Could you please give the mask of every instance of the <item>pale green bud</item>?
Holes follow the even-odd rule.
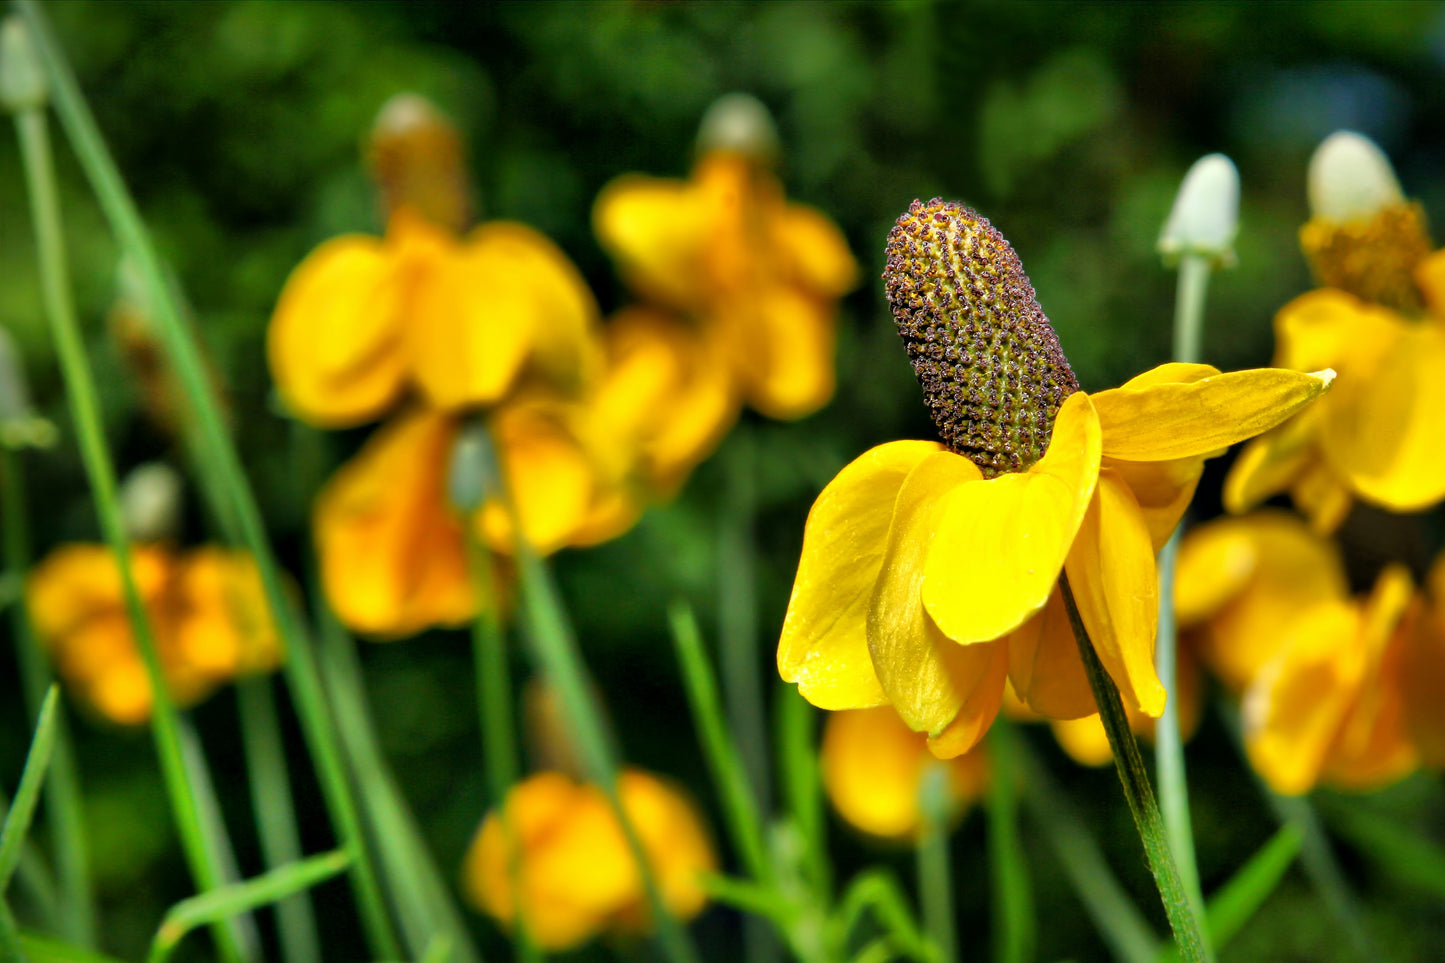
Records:
[[[1240,189],[1238,172],[1232,161],[1222,153],[1208,154],[1197,160],[1184,177],[1158,243],[1158,250],[1168,264],[1176,263],[1181,256],[1191,254],[1204,257],[1217,265],[1228,266],[1234,263],[1233,243],[1237,233]]]
[[[1404,195],[1389,159],[1372,140],[1352,131],[1337,131],[1323,141],[1312,156],[1308,169],[1307,192],[1312,216],[1339,223],[1369,221],[1384,209],[1405,203]]]
[[[702,117],[697,138],[697,149],[700,155],[715,151],[728,151],[741,154],[761,164],[768,165],[775,161],[779,152],[779,137],[773,117],[767,107],[754,96],[744,93],[729,93],[717,99]]]
[[[48,86],[30,30],[19,17],[10,16],[0,26],[0,105],[12,112],[43,108],[48,101]]]
[[[182,481],[178,473],[167,464],[160,462],[149,462],[136,467],[126,478],[119,493],[121,512],[128,539],[138,542],[156,542],[177,538],[180,529]]]

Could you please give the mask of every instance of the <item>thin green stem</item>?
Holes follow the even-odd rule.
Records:
[[[56,715],[58,707],[58,687],[52,686],[44,699],[36,722],[35,729],[13,805],[6,815],[0,834],[0,895],[3,895],[20,860],[21,853],[44,782],[54,743]]]
[[[987,799],[988,832],[987,841],[993,897],[993,939],[994,959],[1000,963],[1023,963],[1033,958],[1035,923],[1032,892],[1017,821],[1017,800],[1018,772],[1014,759],[1013,743],[1005,721],[995,720],[987,740],[991,773]]]
[[[816,743],[817,712],[797,691],[795,686],[783,685],[776,701],[780,750],[780,774],[788,812],[798,831],[802,848],[803,864],[816,901],[823,906],[829,902],[832,888],[832,874],[826,841],[826,818],[818,750]]]
[[[222,416],[198,348],[179,311],[159,257],[70,70],[35,0],[12,0],[34,36],[59,117],[105,215],[125,252],[132,258],[153,305],[164,349],[185,393],[215,471],[201,475],[205,495],[216,517],[235,520],[244,544],[254,558],[286,652],[285,670],[308,746],[315,761],[322,792],[341,843],[352,859],[350,876],[371,948],[379,957],[396,958],[401,955],[362,830],[357,803],[347,777],[310,645],[265,531],[263,521]]]
[[[1004,728],[1004,737],[1011,740],[1011,753],[1021,772],[1024,791],[1023,801],[1036,828],[1041,831],[1097,929],[1115,957],[1125,963],[1151,963],[1156,959],[1159,940],[1112,872],[1083,820],[1022,739],[1014,738],[1014,733]]]
[[[635,826],[620,797],[618,756],[580,655],[572,629],[546,567],[523,538],[518,538],[517,557],[527,633],[541,668],[558,693],[573,736],[582,755],[589,779],[602,789],[619,820],[631,852],[636,861],[662,947],[673,963],[696,963],[699,955],[686,931],[664,903],[653,870]],[[514,530],[520,531],[513,512]]]
[[[84,820],[78,771],[67,721],[62,712],[56,719],[55,745],[47,779],[46,812],[52,831],[54,858],[62,910],[59,914],[59,931],[68,941],[87,948],[95,946],[94,897],[89,874],[88,835]],[[0,447],[0,536],[3,540],[4,571],[22,585],[31,562],[27,495],[21,458],[12,450]],[[33,630],[23,599],[11,607],[11,623],[27,706],[32,714],[38,713],[52,680],[47,661]]]
[[[7,902],[0,895],[0,963],[26,963],[28,958],[22,945],[18,927]]]
[[[706,655],[693,612],[685,603],[675,602],[669,612],[673,641],[682,670],[690,706],[700,742],[722,804],[732,842],[746,870],[756,882],[767,882],[773,874],[768,860],[761,819],[739,749],[730,738],[722,712],[715,677]]]
[[[171,701],[151,626],[131,572],[130,551],[118,503],[116,475],[105,441],[94,382],[71,299],[47,121],[44,112],[31,108],[15,115],[35,229],[44,305],[63,374],[81,454],[90,482],[102,531],[120,570],[124,602],[153,693],[152,728],[165,784],[193,880],[201,891],[213,889],[223,881],[216,855],[209,847],[201,823],[197,802],[187,781],[177,729],[176,709]],[[244,958],[236,941],[223,926],[214,930],[223,959],[234,961]]]
[[[1112,751],[1125,796],[1145,851],[1146,858],[1183,959],[1192,963],[1212,960],[1212,953],[1203,931],[1202,920],[1195,913],[1170,852],[1169,842],[1158,807],[1133,734],[1129,726],[1117,688],[1100,662],[1080,616],[1067,576],[1061,575],[1060,584],[1071,624]]]
[[[237,684],[238,704],[253,807],[264,860],[268,871],[300,861],[302,855],[292,790],[270,677],[240,679]],[[289,963],[305,963],[322,958],[310,894],[302,891],[275,904],[277,926],[283,958]]]
[[[1161,812],[1171,848],[1196,919],[1202,917],[1204,901],[1196,860],[1179,714],[1177,630],[1173,604],[1174,572],[1181,534],[1177,528],[1159,555],[1159,613],[1156,646],[1156,670],[1168,696],[1163,714],[1155,728],[1155,755]],[[1194,364],[1200,357],[1205,299],[1212,266],[1209,259],[1197,254],[1184,254],[1179,265],[1174,332],[1174,360]]]
[[[500,619],[489,550],[480,543],[473,526],[467,525],[467,551],[469,572],[476,598],[477,610],[471,625],[484,760],[492,803],[501,819],[509,841],[508,875],[517,911],[512,931],[515,954],[518,960],[537,961],[542,957],[528,935],[524,902],[520,897],[521,847],[512,843],[512,822],[506,805],[509,792],[518,777],[511,676],[504,630]]]
[[[922,823],[916,845],[918,881],[925,931],[944,963],[954,963],[958,957],[948,826],[948,805],[947,770],[942,764],[932,764],[925,772],[920,789],[920,808]]]

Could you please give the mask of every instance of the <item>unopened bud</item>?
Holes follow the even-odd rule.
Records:
[[[44,107],[48,99],[48,88],[31,32],[20,18],[11,15],[0,26],[0,103],[8,110],[15,113]]]
[[[1240,189],[1238,170],[1227,156],[1215,152],[1198,159],[1184,177],[1158,243],[1158,250],[1168,263],[1174,263],[1182,256],[1190,254],[1205,257],[1215,264],[1227,266],[1234,263],[1233,243],[1237,233]]]
[[[699,154],[724,151],[740,154],[762,165],[771,165],[779,154],[779,138],[775,123],[767,107],[754,96],[744,93],[731,93],[718,98],[705,113],[699,127],[697,146]]]
[[[368,160],[381,192],[388,218],[402,208],[409,208],[432,222],[458,232],[466,228],[472,217],[472,202],[467,182],[462,141],[453,123],[428,100],[416,94],[404,93],[391,97],[379,111],[370,136]]]
[[[471,420],[460,430],[453,445],[448,474],[448,496],[453,507],[464,514],[475,512],[500,490],[499,473],[496,454],[486,425],[478,420]]]
[[[168,465],[160,462],[150,462],[137,467],[125,479],[120,492],[121,511],[128,538],[134,542],[151,543],[174,539],[179,534],[181,505],[182,481],[177,472]]]
[[[1405,202],[1402,190],[1389,159],[1371,139],[1351,131],[1337,131],[1325,139],[1316,150],[1309,164],[1307,186],[1308,199],[1312,216],[1337,222],[1368,221],[1387,208]]]

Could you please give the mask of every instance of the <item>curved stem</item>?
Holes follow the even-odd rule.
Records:
[[[1172,856],[1163,821],[1116,686],[1100,662],[1081,618],[1067,576],[1060,575],[1060,585],[1070,621],[1112,751],[1125,796],[1145,851],[1145,855],[1182,957],[1188,963],[1201,963],[1212,960],[1212,954]]]

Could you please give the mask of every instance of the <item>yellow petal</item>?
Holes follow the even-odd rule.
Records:
[[[1276,345],[1275,366],[1302,371],[1336,370],[1343,378],[1353,378],[1360,371],[1361,349],[1402,324],[1401,319],[1391,311],[1362,301],[1341,291],[1321,288],[1296,298],[1278,312],[1275,319]]]
[[[835,385],[834,350],[835,342],[834,303],[790,287],[778,285],[752,292],[746,302],[721,313],[720,337],[727,341],[747,404],[768,417],[783,420],[800,418],[821,408],[832,397]]]
[[[1445,406],[1445,332],[1435,325],[1401,325],[1384,348],[1372,377],[1341,378],[1341,395],[1333,403],[1322,433],[1323,450],[1330,464],[1365,499],[1396,511],[1418,511],[1445,498],[1445,421],[1438,416]],[[1370,346],[1361,344],[1357,350],[1367,352]]]
[[[1415,268],[1415,280],[1424,297],[1429,314],[1436,319],[1445,318],[1445,251],[1437,251],[1421,261]]]
[[[496,222],[478,227],[464,245],[451,244],[439,250],[416,283],[408,342],[413,376],[430,405],[447,410],[494,404],[506,395],[526,363],[534,362],[551,381],[572,391],[596,359],[596,308],[586,284],[560,249],[539,232],[520,224]]]
[[[926,614],[920,595],[929,538],[937,528],[943,497],[953,489],[979,478],[979,471],[970,461],[949,451],[937,451],[920,460],[899,489],[883,555],[867,612],[867,646],[880,686],[905,723],[914,730],[938,737],[962,715],[966,731],[958,729],[948,748],[966,752],[968,736],[980,737],[990,698],[1001,700],[1004,676],[993,679],[997,660],[1006,671],[1006,657],[995,659],[1002,646],[981,645],[959,646],[946,637]],[[997,688],[996,698],[988,689]]]
[[[1256,507],[1271,496],[1287,489],[1318,460],[1318,436],[1322,412],[1326,410],[1331,399],[1326,398],[1247,444],[1236,459],[1225,481],[1223,500],[1227,511],[1236,514],[1242,514]]]
[[[1399,672],[1403,704],[1412,740],[1424,765],[1437,769],[1445,765],[1445,700],[1439,696],[1445,689],[1445,619],[1439,594],[1432,593],[1430,603],[1418,600],[1409,615],[1402,639],[1401,666]],[[1431,586],[1438,583],[1441,564],[1438,560],[1432,570]]]
[[[491,420],[492,434],[512,504],[528,542],[535,551],[545,555],[571,543],[576,533],[589,523],[598,496],[597,473],[587,451],[565,421],[565,411],[550,403],[525,400],[502,407]],[[515,536],[508,511],[495,499],[484,506],[481,516],[481,531],[489,545],[497,552],[513,553]]]
[[[1245,697],[1243,710],[1246,750],[1253,766],[1275,791],[1288,795],[1300,795],[1313,788],[1324,765],[1326,753],[1357,690],[1364,667],[1362,649],[1357,645],[1361,618],[1354,604],[1333,600],[1296,613],[1292,627],[1281,643],[1282,652],[1257,675]]]
[[[1148,716],[1157,717],[1163,713],[1166,693],[1154,670],[1154,649],[1158,607],[1158,582],[1149,532],[1136,502],[1122,479],[1108,471],[1100,473],[1098,486],[1065,565],[1081,617],[1101,662],[1115,682],[1126,705]]]
[[[939,760],[955,760],[976,750],[1001,708],[1004,690],[1007,685],[1008,656],[1006,641],[973,645],[970,650],[978,649],[987,655],[987,661],[980,665],[973,663],[967,665],[968,676],[977,680],[951,722],[941,731],[928,737],[928,749]]]
[[[1013,690],[1029,709],[1051,719],[1076,719],[1098,711],[1061,593],[1056,587],[1042,611],[1009,636],[1009,675]]]
[[[678,918],[686,920],[696,916],[708,901],[703,877],[717,871],[717,861],[705,828],[695,806],[680,790],[664,780],[636,768],[627,768],[620,776],[618,789],[624,810],[636,828],[665,905]],[[625,922],[631,928],[645,931],[651,926],[643,906],[645,900],[640,884],[633,900],[636,909]]]
[[[882,563],[895,501],[907,475],[924,459],[941,451],[941,445],[932,442],[902,441],[875,447],[845,467],[816,499],[805,526],[802,552],[776,656],[782,679],[799,684],[799,692],[813,704],[828,710],[882,705],[887,700],[875,675],[868,649],[866,624],[869,601]]]
[[[1213,523],[1201,525],[1189,530],[1180,543],[1174,575],[1174,605],[1176,622],[1180,628],[1188,628],[1212,616],[1242,593],[1255,573],[1258,563],[1258,552],[1255,540],[1249,530],[1238,525]]]
[[[1323,458],[1315,458],[1301,471],[1290,486],[1290,493],[1297,509],[1308,518],[1312,529],[1319,534],[1326,535],[1334,533],[1344,521],[1353,505],[1354,499],[1349,486]]]
[[[277,388],[289,409],[299,418],[321,427],[341,427],[363,423],[379,416],[398,398],[404,384],[405,360],[399,347],[408,292],[407,273],[393,251],[374,238],[354,235],[336,238],[318,247],[293,272],[283,290],[268,330],[268,359]]]
[[[707,294],[703,276],[703,250],[711,225],[691,186],[682,181],[623,174],[605,186],[594,204],[593,225],[600,244],[612,255],[629,284],[647,297],[674,308],[696,309]]]
[[[931,617],[946,636],[962,644],[993,641],[1011,632],[1046,604],[1094,490],[1100,461],[1100,430],[1088,395],[1076,391],[1059,410],[1048,452],[1030,470],[959,485],[947,492],[938,526],[919,542],[928,555],[922,597]]]
[[[797,204],[788,204],[773,225],[775,243],[787,266],[786,271],[798,282],[815,293],[830,297],[837,297],[852,289],[857,284],[857,265],[840,230],[827,216],[812,208]]]
[[[1136,501],[1149,529],[1156,554],[1169,539],[1192,500],[1203,469],[1204,457],[1197,456],[1175,460],[1136,462],[1106,457],[1101,460],[1101,469],[1112,471],[1127,484]]]
[[[1057,742],[1073,760],[1084,766],[1101,767],[1112,761],[1113,754],[1102,722],[1097,712],[1077,719],[1056,720],[1051,723],[1051,728]]]
[[[1140,461],[1156,461],[1207,455],[1275,427],[1319,396],[1330,385],[1327,377],[1280,369],[1255,369],[1210,376],[1185,382],[1162,382],[1134,388],[1126,387],[1100,392],[1092,396],[1104,437],[1103,450],[1110,457]]]
[[[382,427],[353,459],[336,472],[318,498],[313,521],[324,588],[331,605],[342,622],[355,630],[387,636],[410,635],[428,626],[460,624],[475,613],[475,602],[467,567],[461,522],[444,503],[444,475],[456,428],[451,418],[415,408]]]

